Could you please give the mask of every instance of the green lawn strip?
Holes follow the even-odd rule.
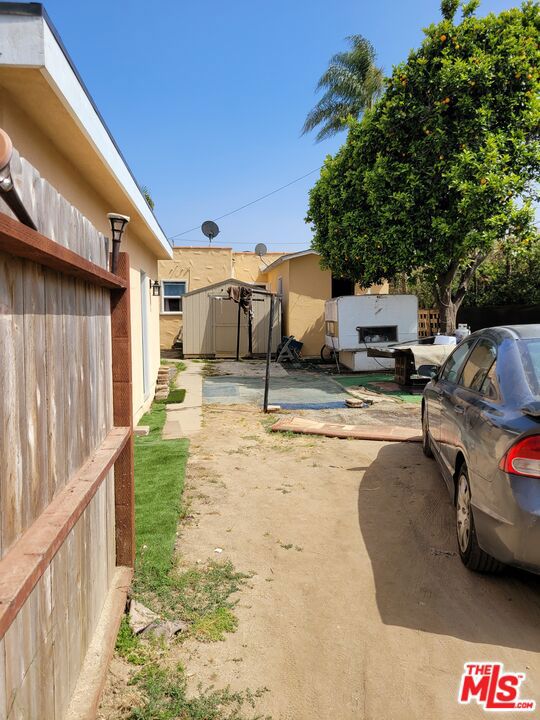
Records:
[[[175,388],[170,390],[168,395],[166,398],[153,401],[157,404],[165,404],[165,405],[173,403],[181,403],[185,400],[186,390],[183,388]]]
[[[141,424],[150,426],[149,436],[135,438],[135,499],[136,533],[136,572],[134,580],[134,592],[145,594],[166,580],[173,564],[173,555],[177,526],[182,506],[181,500],[188,454],[189,441],[185,439],[171,440],[161,440],[161,433],[165,420],[166,410],[164,405],[154,404],[150,412],[141,419]]]
[[[402,391],[388,390],[383,390],[375,384],[394,381],[393,375],[385,373],[368,373],[360,375],[353,375],[349,376],[345,375],[335,376],[334,379],[341,385],[346,388],[356,386],[363,387],[379,394],[388,395],[398,398],[404,402],[415,403],[420,403],[423,396]]]

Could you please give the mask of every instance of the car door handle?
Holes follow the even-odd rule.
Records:
[[[454,412],[457,414],[464,414],[465,410],[465,408],[461,406],[457,405],[455,405],[454,408]]]

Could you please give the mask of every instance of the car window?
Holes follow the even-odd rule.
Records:
[[[460,385],[475,391],[480,392],[490,370],[495,363],[497,350],[495,344],[491,341],[487,339],[481,339],[475,346],[463,368],[460,379]]]
[[[527,380],[533,394],[540,396],[540,339],[534,338],[519,343],[521,355],[525,370]]]
[[[471,345],[475,342],[476,338],[461,342],[448,358],[441,373],[441,380],[445,380],[449,382],[456,383],[463,363],[470,349]]]
[[[499,398],[498,386],[496,376],[496,367],[497,363],[496,360],[488,371],[480,389],[481,394],[490,399],[495,400]]]

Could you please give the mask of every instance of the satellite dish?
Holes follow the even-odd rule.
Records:
[[[209,220],[202,223],[201,229],[204,235],[209,238],[210,243],[213,238],[219,234],[219,226],[214,222]]]
[[[267,248],[265,244],[263,243],[258,243],[255,248],[255,252],[258,256],[262,258],[266,253],[267,255]]]

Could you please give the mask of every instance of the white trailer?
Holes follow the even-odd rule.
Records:
[[[418,340],[418,298],[414,295],[404,295],[372,294],[374,295],[344,296],[325,301],[325,343],[327,347],[339,352],[340,362],[353,371],[374,371],[384,368],[393,368],[395,360],[388,358],[371,358],[367,356],[367,349],[371,347],[378,348],[387,347],[393,344]]]

